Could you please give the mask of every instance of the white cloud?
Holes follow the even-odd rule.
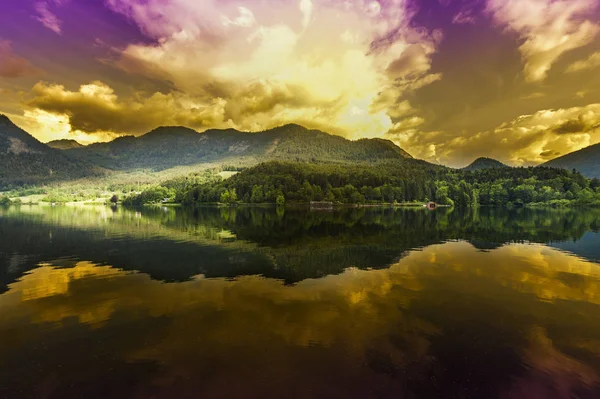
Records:
[[[598,0],[488,0],[488,9],[498,23],[517,33],[523,42],[520,47],[520,51],[525,63],[524,73],[527,80],[534,82],[544,80],[552,66],[560,56],[569,51],[587,45],[593,41],[600,29],[598,22],[591,17],[598,8]]]
[[[300,0],[300,2],[299,7],[302,13],[303,17],[302,23],[303,29],[307,29],[309,24],[311,20],[314,7],[312,0]]]
[[[245,7],[240,6],[238,9],[240,15],[233,20],[225,16],[222,17],[223,25],[226,26],[232,25],[245,28],[250,28],[254,26],[256,22],[254,15],[252,11]]]

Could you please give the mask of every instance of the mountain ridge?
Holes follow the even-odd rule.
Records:
[[[63,150],[75,148],[80,148],[85,146],[81,144],[75,140],[71,139],[60,139],[58,140],[53,140],[46,143],[45,144],[51,148],[57,149],[59,150]]]
[[[256,133],[239,131],[234,129],[211,129],[201,132],[182,126],[161,126],[141,136],[123,136],[106,143],[96,143],[80,148],[69,149],[65,152],[74,158],[88,161],[106,168],[116,170],[148,169],[161,170],[177,166],[216,163],[226,163],[236,166],[247,166],[269,160],[279,160],[325,162],[371,162],[381,159],[413,159],[412,156],[389,140],[379,139],[362,139],[354,141],[317,130],[312,130],[293,123]]]
[[[577,151],[566,154],[542,164],[542,166],[546,166],[570,170],[575,169],[582,173],[585,176],[589,178],[600,178],[600,143],[598,144],[594,144]]]
[[[6,115],[0,115],[0,187],[11,185],[18,185],[43,182],[66,178],[81,177],[94,174],[93,168],[87,163],[72,160],[59,150],[50,147],[42,143],[24,130],[15,125]]]

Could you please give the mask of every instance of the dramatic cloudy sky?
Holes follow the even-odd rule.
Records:
[[[292,122],[351,138],[376,137],[389,138],[417,157],[461,167],[479,156],[490,156],[514,165],[533,165],[600,141],[600,0],[0,0],[0,110],[42,141],[68,137],[87,143],[125,134],[142,134],[159,125],[183,125],[199,129],[232,127],[242,130],[256,131]]]

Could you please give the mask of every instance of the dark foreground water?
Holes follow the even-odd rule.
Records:
[[[500,398],[505,399],[600,398],[600,234],[600,211],[509,211],[482,209],[476,212],[376,209],[359,209],[328,212],[264,209],[146,209],[135,211],[97,207],[28,207],[0,209],[0,398],[167,398]]]

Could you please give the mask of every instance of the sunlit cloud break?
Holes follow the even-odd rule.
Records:
[[[353,139],[368,137],[389,138],[411,153],[430,161],[461,165],[478,153],[488,153],[488,147],[466,151],[470,143],[494,147],[498,157],[512,164],[536,164],[557,147],[564,148],[566,138],[555,135],[550,124],[542,142],[529,143],[517,128],[509,137],[488,134],[499,126],[545,110],[590,109],[600,101],[600,84],[588,74],[598,69],[599,0],[497,0],[428,2],[413,0],[310,0],[282,1],[108,0],[95,4],[63,0],[28,0],[7,7],[16,20],[6,20],[0,29],[0,79],[10,80],[10,94],[0,105],[0,112],[22,115],[14,120],[37,136],[46,139],[74,136],[105,140],[123,134],[140,135],[159,125],[180,124],[200,130],[211,128],[234,128],[246,131],[260,131],[287,123],[296,123]],[[16,23],[49,36],[48,46],[15,34]],[[572,135],[567,147],[572,150],[600,140],[593,131],[582,131],[576,140]],[[498,60],[479,55],[487,49],[498,49]],[[93,16],[85,30],[81,22],[81,15]],[[50,46],[55,57],[37,57]]]

